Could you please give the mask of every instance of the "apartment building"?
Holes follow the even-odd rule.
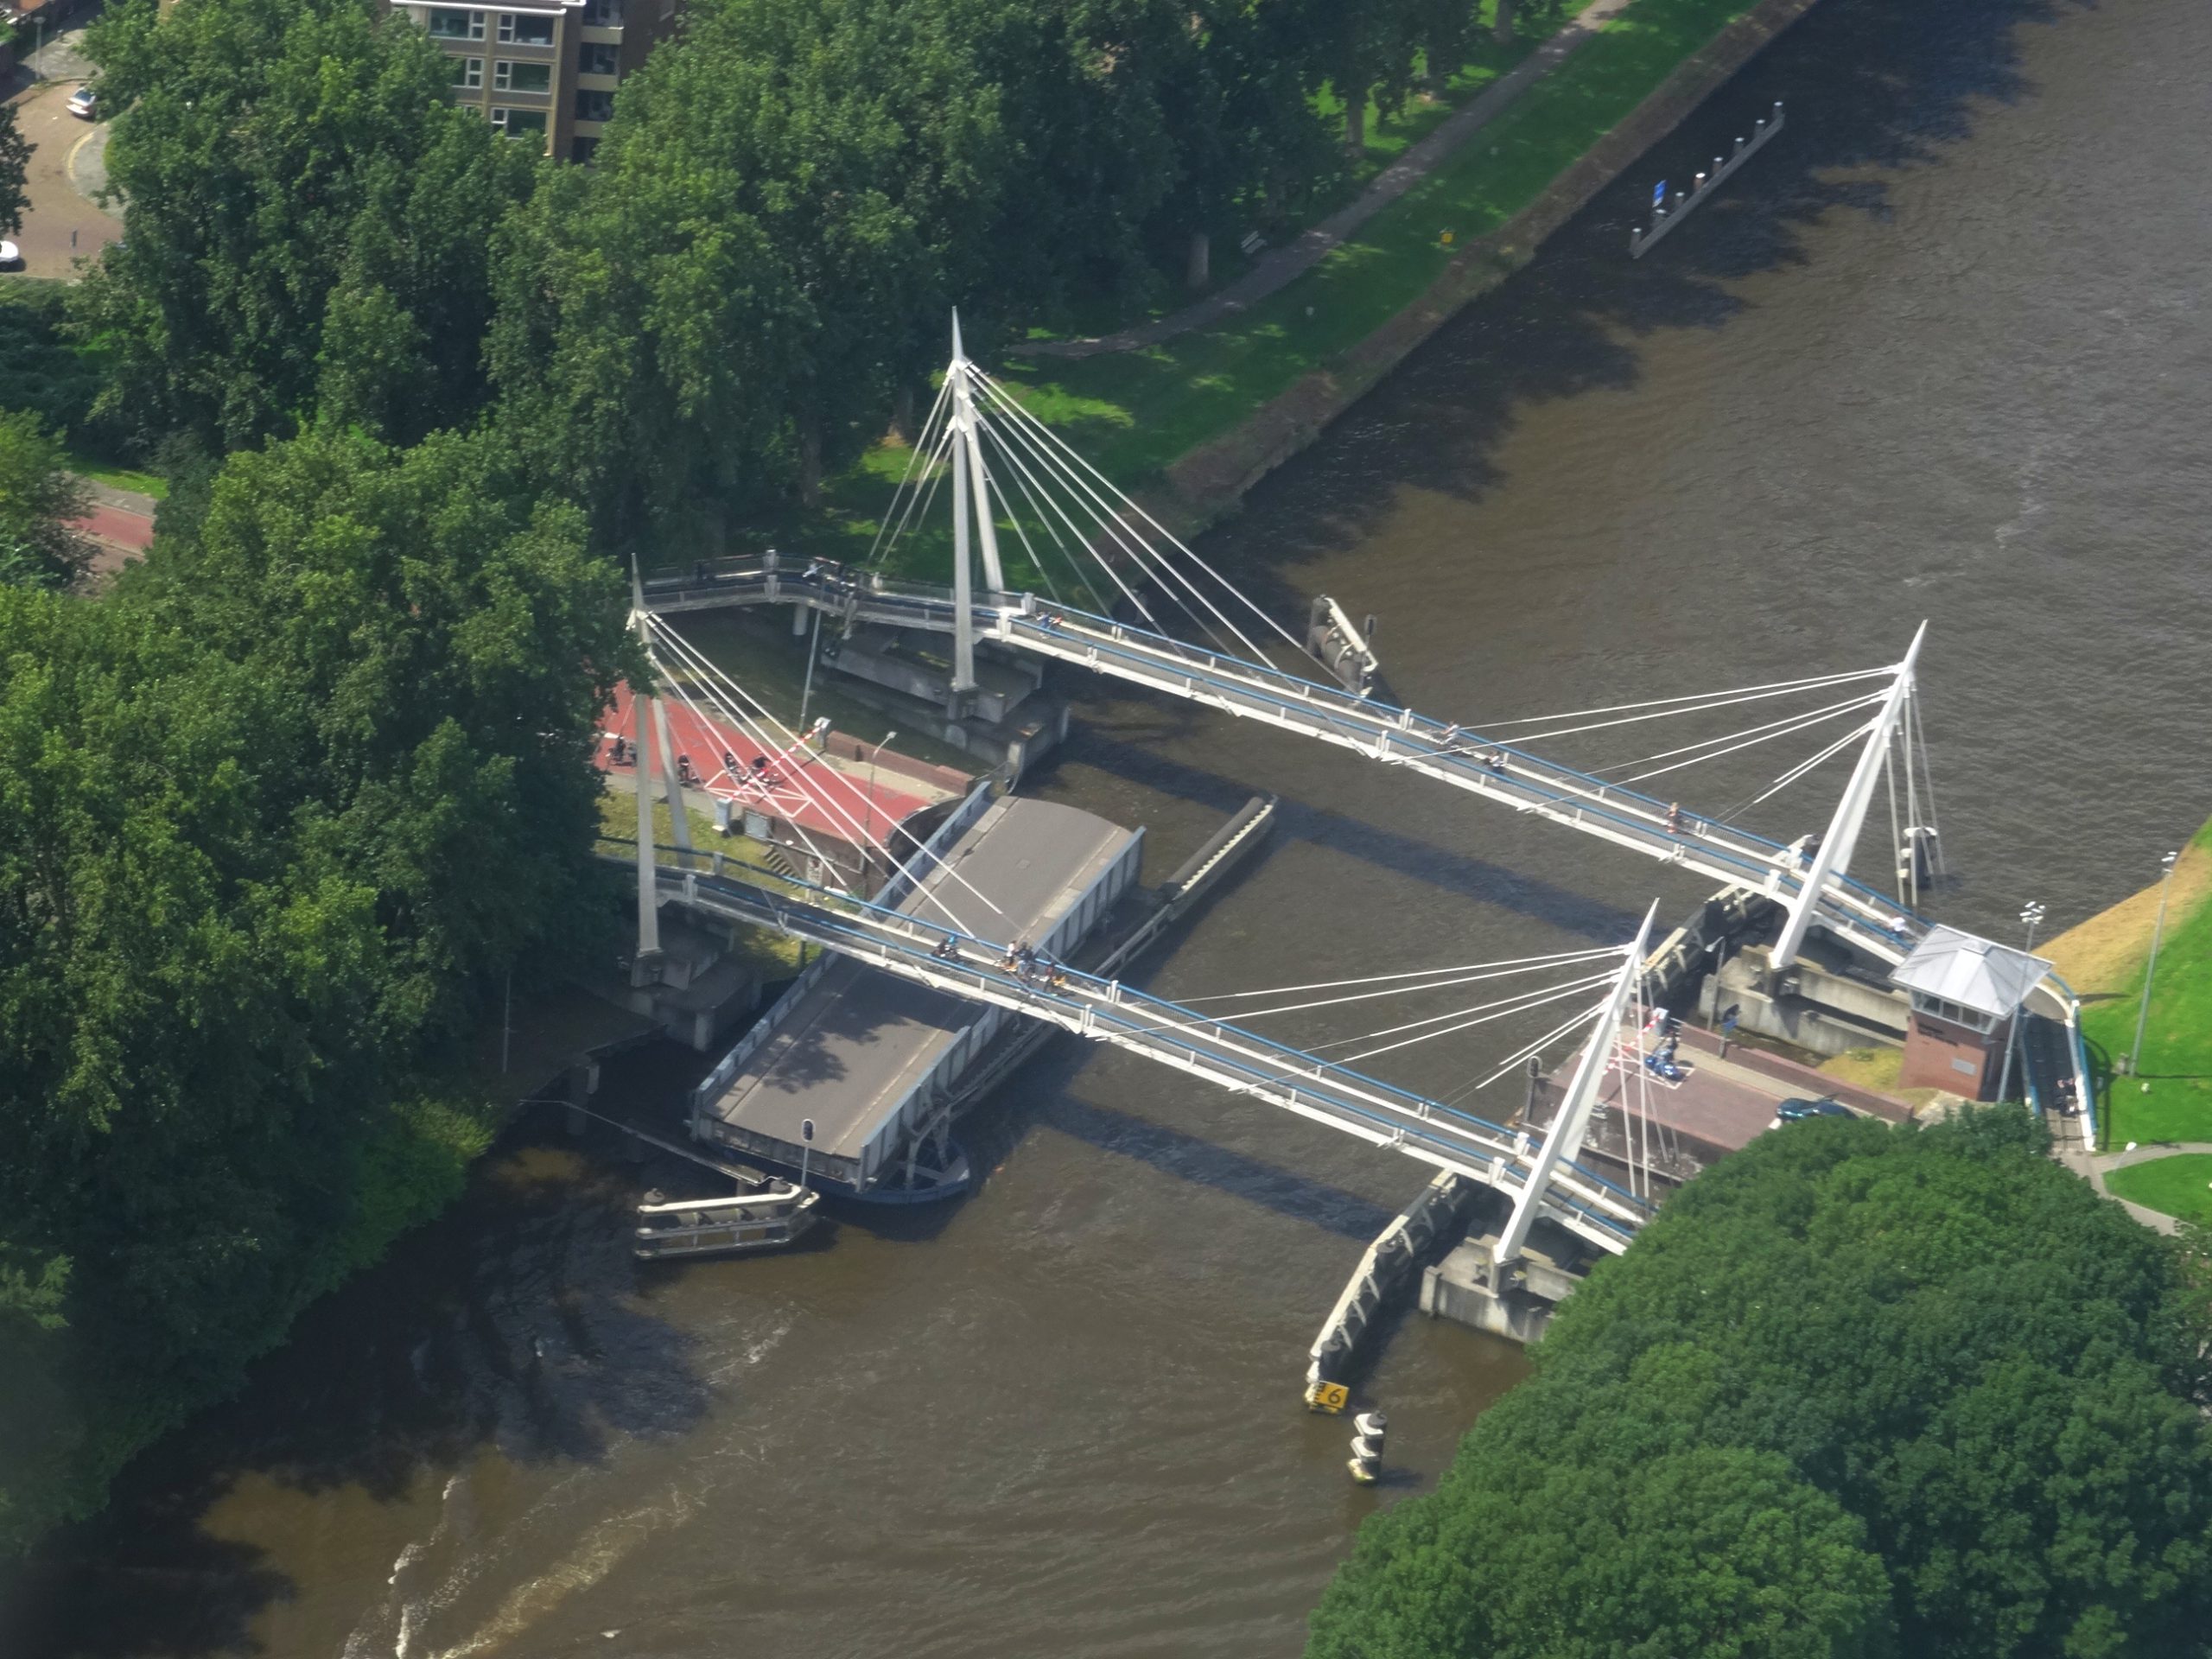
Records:
[[[453,96],[458,105],[478,111],[496,128],[519,140],[537,137],[549,155],[586,163],[592,158],[621,78],[641,66],[652,45],[672,29],[678,0],[539,0],[535,3],[477,9],[425,0],[389,0],[393,8],[414,16],[451,60]]]

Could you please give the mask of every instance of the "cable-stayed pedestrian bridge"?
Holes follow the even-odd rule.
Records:
[[[1513,1129],[1195,1010],[1059,964],[1038,969],[1015,959],[1007,944],[962,936],[947,956],[948,929],[904,909],[874,903],[716,856],[713,870],[670,868],[700,855],[666,847],[652,868],[658,896],[707,916],[764,927],[855,959],[876,969],[969,1001],[1008,1009],[1205,1079],[1239,1094],[1495,1189],[1512,1202],[1520,1238],[1536,1218],[1549,1219],[1609,1254],[1624,1249],[1648,1213],[1648,1204],[1576,1161],[1623,1015],[1632,1007],[1650,920],[1630,945],[1579,956],[1606,958],[1605,989],[1595,1008],[1579,1010],[1565,1030],[1589,1025],[1576,1077],[1549,1135]],[[1535,994],[1547,1001],[1588,995],[1588,977]],[[1506,1000],[1516,1012],[1539,1004],[1525,993]],[[634,844],[627,854],[607,855],[635,865]]]
[[[641,604],[654,617],[733,606],[797,603],[842,620],[952,632],[965,613],[975,636],[1325,741],[1384,765],[1405,767],[1480,797],[1722,882],[1751,887],[1797,908],[1808,887],[1818,881],[1817,920],[1879,958],[1901,962],[1925,928],[1889,897],[1830,867],[1815,874],[1819,856],[1711,817],[1679,810],[1654,797],[1535,753],[1527,747],[1292,673],[1025,594],[982,593],[961,604],[951,588],[870,575],[846,576],[818,563],[796,569],[773,557],[715,561],[683,577],[644,582]],[[1877,674],[1910,690],[1911,662]],[[1821,684],[1872,675],[1817,677]]]

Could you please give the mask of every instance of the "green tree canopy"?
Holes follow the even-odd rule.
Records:
[[[613,680],[632,665],[620,582],[586,546],[575,510],[531,505],[489,441],[443,435],[406,452],[322,429],[226,465],[193,534],[162,543],[101,602],[0,589],[0,1543],[90,1502],[137,1425],[219,1389],[334,1274],[361,1205],[403,1209],[372,1172],[406,1167],[404,1103],[446,1065],[509,969],[558,974],[598,940],[601,916],[590,858],[598,783],[588,760]]]
[[[20,230],[29,203],[26,171],[34,147],[21,133],[15,104],[0,105],[0,232],[12,234]]]
[[[2212,1449],[2199,1408],[2205,1328],[2183,1296],[2178,1254],[2044,1155],[2040,1128],[2019,1111],[1991,1111],[1930,1131],[1824,1120],[1763,1138],[1684,1188],[1624,1257],[1601,1267],[1566,1305],[1535,1355],[1537,1375],[1479,1421],[1438,1492],[1376,1518],[1314,1617],[1311,1652],[1325,1659],[1647,1652],[1655,1656],[1849,1654],[1896,1652],[1972,1659],[2049,1655],[2201,1656],[2212,1638]],[[1687,1455],[1738,1459],[1670,1479],[1663,1502],[1643,1503],[1659,1471]],[[1881,1564],[1882,1593],[1869,1604],[1852,1553]],[[1701,1624],[1706,1605],[1738,1611]]]
[[[64,448],[33,412],[0,410],[0,585],[54,586],[67,582],[81,569],[92,550],[72,522],[82,518],[90,505],[83,484],[66,469]]]
[[[485,397],[481,343],[489,322],[488,246],[493,226],[530,189],[538,165],[528,151],[448,102],[446,60],[410,18],[358,0],[206,0],[158,11],[154,0],[130,0],[88,31],[105,96],[117,113],[105,164],[125,207],[125,240],[105,250],[80,292],[80,322],[114,357],[105,409],[138,416],[152,433],[186,429],[218,454],[289,432],[319,409],[397,440],[466,420]]]

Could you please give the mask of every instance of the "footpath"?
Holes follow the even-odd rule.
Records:
[[[1538,80],[1550,73],[1610,21],[1628,10],[1634,0],[1595,0],[1536,51],[1439,125],[1370,182],[1354,201],[1310,227],[1290,244],[1262,255],[1246,275],[1217,292],[1172,315],[1102,337],[1037,342],[1023,346],[1025,356],[1072,359],[1141,349],[1204,327],[1247,308],[1281,290],[1453,156]]]
[[[1529,262],[1535,249],[1669,134],[1814,4],[1815,0],[1760,0],[1683,62],[1656,88],[1554,180],[1533,202],[1456,253],[1420,297],[1325,366],[1313,370],[1222,435],[1194,446],[1165,467],[1169,491],[1147,505],[1185,534],[1196,532],[1235,511],[1246,491],[1306,446],[1461,309]],[[1547,75],[1566,60],[1564,54],[1541,67]],[[1591,22],[1594,8],[1578,16],[1574,28]],[[1440,149],[1426,158],[1432,169],[1446,156]]]

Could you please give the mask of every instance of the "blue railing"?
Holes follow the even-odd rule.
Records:
[[[1050,1001],[1071,1014],[1105,1023],[1124,1036],[1168,1047],[1176,1031],[1192,1032],[1191,1052],[1203,1048],[1210,1063],[1255,1084],[1312,1096],[1314,1106],[1365,1124],[1386,1137],[1417,1140],[1448,1155],[1508,1168],[1516,1134],[1495,1123],[1341,1065],[1335,1065],[1230,1022],[1200,1019],[1185,1007],[1077,969],[1062,969],[1067,978],[1090,989],[1090,999],[1058,998],[1015,976],[995,970],[990,962],[939,958],[899,935],[910,928],[939,938],[951,930],[919,921],[903,912],[721,855],[723,867],[756,871],[785,889],[820,898],[823,904],[707,871],[668,871],[668,878],[734,901],[778,928],[788,930],[796,916],[817,932],[868,948],[855,952],[864,958],[893,953],[932,974],[963,976],[1025,1001]],[[1281,1070],[1270,1070],[1231,1050],[1207,1046],[1203,1034],[1228,1034],[1279,1059]],[[1569,1161],[1576,1178],[1615,1195],[1631,1211],[1644,1211],[1645,1203],[1586,1166]],[[1357,1084],[1385,1097],[1394,1110],[1386,1112],[1328,1086]],[[1473,1145],[1421,1129],[1421,1122],[1440,1122],[1473,1139]],[[1630,1230],[1592,1209],[1589,1217],[1624,1237]],[[897,930],[889,935],[847,919],[855,913]],[[1003,944],[963,933],[966,943],[994,953]],[[1550,1200],[1587,1210],[1569,1193],[1554,1193]],[[1131,1012],[1158,1017],[1157,1024],[1141,1024]],[[618,837],[601,836],[609,845],[635,847]],[[1531,1153],[1541,1146],[1541,1136],[1529,1135]]]

